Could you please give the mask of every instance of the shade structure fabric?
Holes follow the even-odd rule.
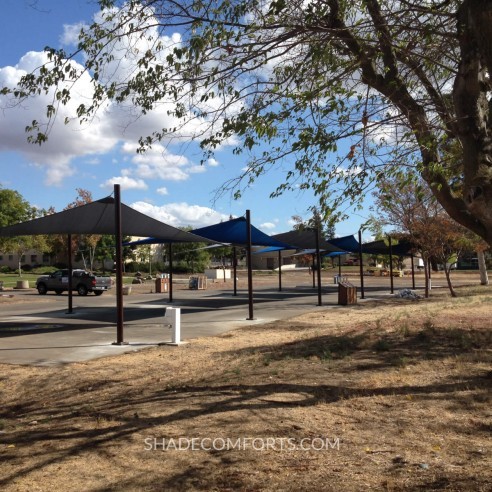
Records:
[[[100,200],[50,215],[29,221],[0,228],[0,236],[7,237],[26,235],[57,234],[115,234],[115,199],[110,196]],[[150,236],[160,237],[161,242],[173,243],[190,242],[205,242],[205,239],[173,227],[139,212],[124,204],[121,204],[121,212],[122,234],[141,237]]]
[[[362,243],[362,253],[367,254],[373,254],[390,255],[389,240],[378,240],[366,243]],[[359,252],[359,243],[353,235],[332,239],[328,242],[333,245],[341,248],[348,252],[356,253]],[[392,248],[392,254],[403,256],[408,256],[412,254],[414,250],[414,245],[408,241],[402,240],[393,240]]]
[[[362,244],[362,252],[368,254],[375,254],[390,255],[390,250],[389,243],[385,240],[378,240],[371,242]],[[396,241],[395,239],[393,245],[392,243],[391,251],[393,255],[402,256],[408,256],[412,255],[415,248],[410,242],[406,241]]]
[[[213,241],[225,245],[242,246],[247,245],[248,241],[247,236],[247,223],[244,217],[234,219],[214,225],[193,230],[189,233],[202,237],[204,241]],[[253,246],[267,246],[278,249],[296,249],[291,246],[276,240],[261,231],[255,227],[251,225],[251,242]],[[150,237],[148,238],[131,242],[125,244],[132,245],[159,244],[164,242],[157,237]]]
[[[341,251],[337,252],[332,252],[325,254],[322,255],[325,257],[338,257],[344,255],[345,255],[349,252],[345,251]]]
[[[272,236],[276,240],[292,245],[295,249],[304,250],[316,250],[316,231],[311,229],[306,229],[304,230],[294,230]],[[333,245],[325,239],[320,238],[319,243],[319,247],[320,251],[329,252],[334,252],[341,251],[344,249]]]
[[[271,246],[260,250],[254,251],[253,254],[267,254],[277,252],[283,252],[296,251],[294,248],[290,247],[279,247]]]
[[[193,230],[192,233],[222,243],[229,243],[235,245],[245,245],[248,243],[247,230],[247,222],[245,217],[241,217],[213,225]],[[255,227],[251,224],[251,243],[255,246],[265,246],[294,249],[290,245],[275,239]]]
[[[359,242],[355,239],[353,235],[346,236],[332,239],[328,240],[330,244],[343,250],[347,252],[359,252]]]

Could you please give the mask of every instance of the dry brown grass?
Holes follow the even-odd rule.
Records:
[[[491,432],[492,341],[491,318],[492,288],[462,289],[460,298],[451,300],[445,291],[434,293],[432,299],[416,302],[394,299],[326,310],[275,323],[236,330],[219,337],[198,339],[179,347],[160,347],[130,354],[55,368],[1,366],[0,453],[1,458],[0,489],[9,491],[64,490],[104,491],[111,490],[345,490],[417,490],[492,491]],[[257,438],[255,448],[220,450],[145,450],[156,441],[198,438],[209,448],[208,438]],[[291,445],[319,444],[327,438],[340,449],[290,449]]]

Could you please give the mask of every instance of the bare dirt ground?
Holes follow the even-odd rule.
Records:
[[[178,347],[157,347],[134,353],[59,367],[0,366],[0,489],[10,491],[209,490],[222,491],[319,490],[492,491],[491,401],[492,373],[491,287],[458,287],[460,297],[452,300],[445,289],[435,290],[429,300],[412,301],[392,298],[306,314],[293,319],[231,331],[220,337],[198,339]]]

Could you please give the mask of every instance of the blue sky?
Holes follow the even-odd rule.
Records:
[[[34,119],[40,119],[46,110],[42,101],[30,101],[19,107],[9,108],[5,99],[0,98],[0,183],[2,187],[16,190],[33,205],[42,208],[54,207],[58,212],[77,197],[76,188],[91,190],[94,200],[111,194],[114,182],[121,184],[123,201],[138,210],[174,226],[200,227],[216,223],[231,216],[242,216],[247,208],[251,210],[253,224],[268,234],[285,232],[291,229],[291,217],[296,214],[308,219],[308,207],[316,203],[309,192],[295,192],[270,200],[269,195],[282,180],[281,172],[272,172],[261,178],[237,201],[227,194],[217,201],[213,201],[215,190],[228,180],[237,176],[245,165],[245,158],[232,155],[231,148],[224,147],[212,161],[200,166],[201,155],[196,143],[163,146],[144,156],[137,156],[135,150],[138,137],[156,121],[150,117],[132,125],[119,128],[118,114],[107,117],[103,114],[89,126],[63,125],[60,121],[54,127],[48,143],[40,147],[27,143],[24,128]],[[13,81],[22,71],[40,65],[44,46],[63,47],[70,52],[70,34],[74,31],[69,27],[82,23],[90,23],[98,9],[97,5],[89,0],[2,0],[2,13],[0,35],[0,86]],[[369,214],[368,208],[361,212],[350,212],[350,219],[337,225],[336,230],[338,236],[356,233]]]

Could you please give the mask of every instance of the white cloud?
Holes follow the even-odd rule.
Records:
[[[49,140],[40,147],[28,143],[25,128],[34,120],[45,123],[46,105],[53,103],[53,92],[32,97],[20,104],[6,96],[0,96],[0,108],[5,109],[0,114],[0,151],[17,151],[24,155],[27,160],[45,171],[47,185],[61,185],[64,179],[79,172],[75,159],[82,156],[99,156],[114,150],[119,142],[137,142],[139,137],[148,135],[163,128],[179,128],[172,136],[174,142],[191,142],[197,134],[206,135],[208,123],[204,118],[190,118],[190,122],[183,126],[181,121],[168,114],[173,104],[170,98],[158,101],[153,110],[144,115],[129,102],[125,106],[106,102],[91,122],[81,125],[76,118],[66,125],[64,120],[74,118],[81,103],[88,106],[92,103],[93,87],[89,72],[84,71],[82,66],[72,59],[71,65],[83,74],[75,84],[67,83],[71,97],[68,103],[59,107],[57,116],[49,133]],[[180,33],[162,37],[152,17],[144,22],[146,29],[132,35],[115,36],[112,46],[106,47],[116,55],[114,60],[106,65],[99,78],[100,83],[123,83],[136,75],[138,69],[136,63],[142,53],[157,46],[157,39],[162,47],[153,63],[167,65],[166,56],[182,42]],[[130,149],[134,156],[129,157],[135,168],[126,175],[136,180],[158,179],[172,181],[184,181],[192,174],[205,172],[208,167],[219,165],[215,159],[210,159],[207,166],[198,166],[183,156],[168,151],[164,145],[169,142],[165,137],[162,145],[157,144],[144,155],[135,155],[135,144],[123,144],[123,153],[129,153]],[[22,57],[16,66],[0,68],[0,87],[15,87],[22,76],[37,70],[48,62],[47,53],[30,51]],[[65,25],[60,39],[63,45],[77,45],[80,28],[85,24]],[[231,138],[225,145],[235,144],[235,139]],[[94,19],[100,21],[101,17],[99,12]],[[209,103],[218,105],[218,100]]]
[[[0,114],[0,151],[17,151],[23,154],[29,162],[46,170],[45,183],[49,185],[60,185],[65,178],[74,174],[76,170],[71,161],[78,156],[100,154],[108,151],[115,145],[117,141],[105,118],[96,119],[90,124],[82,126],[77,122],[64,123],[65,117],[71,117],[80,103],[86,102],[92,93],[92,86],[89,78],[86,73],[81,78],[77,87],[73,89],[72,98],[67,104],[59,107],[59,115],[55,120],[51,129],[48,141],[40,146],[28,143],[25,127],[34,120],[42,122],[42,115],[46,114],[46,105],[52,103],[52,94],[38,96],[20,104],[13,105],[9,96],[0,96],[0,107],[5,108]],[[0,86],[14,87],[21,76],[27,74],[47,61],[46,53],[28,52],[15,67],[8,67],[0,68]]]
[[[177,203],[172,203],[161,206],[154,205],[144,202],[135,202],[130,206],[138,211],[175,227],[183,227],[190,226],[193,228],[197,228],[215,224],[229,219],[229,216],[222,214],[207,207],[196,205],[191,205],[185,202]]]
[[[76,46],[79,41],[79,34],[82,28],[86,29],[89,27],[86,23],[80,22],[76,24],[66,25],[66,23],[63,27],[63,33],[60,37],[61,44],[68,46]]]
[[[161,187],[156,190],[157,193],[164,196],[164,195],[168,195],[169,193],[166,187]]]
[[[189,168],[188,171],[191,174],[198,174],[206,172],[206,167],[202,165],[194,165]]]
[[[260,229],[264,229],[271,230],[276,228],[277,224],[276,224],[272,222],[266,222],[261,224],[260,225]]]
[[[338,174],[342,176],[356,176],[359,174],[363,171],[362,167],[358,166],[354,166],[349,168],[345,168],[338,165],[334,171],[335,174]]]
[[[134,179],[130,177],[126,176],[121,176],[119,177],[114,177],[107,180],[101,185],[100,184],[101,188],[112,188],[115,184],[119,184],[121,188],[127,190],[131,189],[146,190],[148,187],[144,181],[140,179]]]
[[[216,159],[212,158],[209,158],[207,161],[207,165],[211,167],[215,167],[219,165],[219,163]]]
[[[128,142],[122,145],[122,150],[130,159],[134,166],[122,170],[122,174],[129,176],[135,176],[142,179],[149,180],[184,181],[190,178],[190,175],[204,173],[207,171],[207,167],[202,165],[197,165],[192,162],[185,156],[171,153],[166,147],[160,144],[156,144],[144,154],[136,152],[137,145]]]

